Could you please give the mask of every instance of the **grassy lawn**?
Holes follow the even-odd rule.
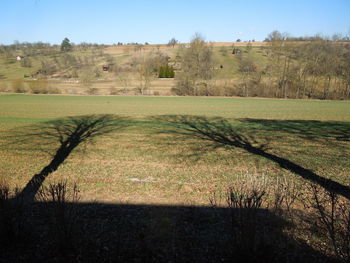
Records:
[[[195,122],[204,120],[208,123],[227,123],[238,133],[246,136],[257,145],[263,144],[267,146],[266,152],[288,160],[312,171],[322,177],[328,178],[345,185],[349,185],[350,166],[349,162],[350,150],[349,136],[350,126],[350,103],[345,101],[319,101],[227,98],[159,97],[79,96],[34,95],[0,95],[0,102],[0,174],[12,185],[24,186],[31,177],[50,162],[52,155],[59,146],[59,142],[54,140],[48,141],[40,135],[30,135],[33,127],[39,127],[44,134],[49,122],[71,116],[99,114],[111,114],[126,117],[120,121],[123,128],[107,135],[96,138],[93,143],[80,144],[57,170],[49,176],[47,181],[65,179],[76,182],[81,186],[83,200],[125,203],[203,204],[208,204],[208,196],[214,191],[225,191],[227,186],[248,176],[265,178],[273,184],[281,180],[301,180],[300,176],[284,169],[275,163],[261,156],[249,153],[243,149],[230,146],[216,147],[209,141],[199,139],[193,134],[182,135],[185,127],[181,121],[181,116]]]

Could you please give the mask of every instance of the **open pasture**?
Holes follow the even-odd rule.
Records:
[[[70,182],[77,182],[80,187],[82,199],[88,201],[123,203],[174,204],[200,205],[209,203],[209,195],[214,192],[223,192],[230,185],[251,177],[260,178],[274,186],[281,182],[301,182],[318,178],[328,178],[339,185],[350,186],[350,103],[346,101],[321,101],[231,98],[177,97],[64,96],[50,95],[0,95],[0,174],[13,186],[24,187],[31,177],[49,164],[60,145],[59,136],[63,128],[84,119],[92,120],[101,116],[112,116],[112,130],[98,135],[77,146],[58,168],[55,172],[49,175],[45,183],[66,179]],[[305,177],[305,171],[299,169],[306,169],[312,177]]]

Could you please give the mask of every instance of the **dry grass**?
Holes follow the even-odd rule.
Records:
[[[44,144],[37,138],[31,138],[29,146],[16,141],[11,143],[6,137],[21,132],[25,134],[26,130],[34,125],[44,123],[49,120],[70,116],[77,116],[87,114],[118,114],[131,117],[126,130],[105,138],[98,138],[96,142],[76,149],[55,173],[49,176],[46,183],[59,180],[67,180],[78,183],[81,189],[81,198],[85,201],[97,200],[107,202],[182,204],[208,204],[208,195],[212,190],[225,191],[228,185],[241,181],[240,177],[247,174],[258,177],[263,176],[276,180],[281,177],[299,181],[298,176],[261,157],[250,154],[240,149],[218,148],[208,148],[206,142],[191,138],[183,139],[166,132],[169,127],[165,122],[148,120],[148,116],[189,113],[199,115],[225,117],[229,120],[249,117],[264,121],[267,115],[276,122],[261,123],[236,121],[238,131],[252,134],[261,142],[268,142],[269,152],[292,161],[324,177],[331,178],[346,185],[350,185],[348,156],[350,151],[348,142],[335,139],[342,128],[347,129],[349,120],[348,102],[315,101],[203,98],[136,97],[62,96],[34,95],[10,96],[0,96],[1,145],[0,150],[0,173],[7,178],[11,187],[23,187],[31,177],[49,163],[52,157],[46,151],[53,151],[58,147],[58,143]],[[300,127],[319,136],[312,139],[305,137],[303,132],[295,133]],[[313,121],[318,117],[320,121]]]

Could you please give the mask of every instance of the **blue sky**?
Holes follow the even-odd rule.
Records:
[[[188,42],[195,32],[199,32],[209,41],[233,41],[239,38],[243,40],[262,40],[272,31],[276,29],[294,36],[313,35],[317,33],[330,36],[335,33],[350,34],[350,0],[225,0],[97,0],[0,0],[0,44],[11,44],[14,40],[32,42],[42,41],[52,43],[60,43],[65,36],[75,43],[85,42],[110,44],[119,42],[132,42],[167,43],[170,38],[174,37],[182,42]]]

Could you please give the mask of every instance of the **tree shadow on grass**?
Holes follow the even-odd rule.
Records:
[[[113,115],[85,115],[81,116],[69,117],[41,123],[34,126],[24,127],[20,130],[13,131],[11,135],[6,138],[8,144],[16,144],[27,149],[40,148],[44,151],[50,153],[52,159],[49,164],[42,169],[39,173],[34,175],[24,188],[20,194],[26,201],[33,201],[37,192],[47,176],[57,170],[60,166],[78,146],[94,143],[97,138],[113,133],[125,127],[127,123],[124,118]]]
[[[234,208],[146,205],[131,205],[72,202],[74,203],[33,202],[25,215],[32,237],[22,247],[16,242],[10,243],[5,239],[7,247],[0,247],[0,261],[9,262],[318,262],[318,258],[331,263],[329,258],[314,250],[305,243],[297,242],[283,232],[286,222],[266,209],[255,209],[252,224],[247,220],[241,220],[243,225],[236,224],[236,217],[242,214],[251,215],[251,211],[238,211]],[[42,143],[53,143],[56,149],[52,155],[52,161],[37,175],[32,178],[21,194],[33,199],[37,190],[48,175],[56,169],[80,145],[93,142],[99,137],[112,134],[127,125],[121,118],[110,115],[90,115],[69,118],[48,122],[24,130],[17,139],[35,147],[38,140]],[[250,153],[262,156],[279,164],[284,168],[292,171],[312,181],[322,181],[319,176],[287,160],[266,152],[269,144],[264,144],[250,136],[238,132],[232,124],[221,118],[212,119],[189,116],[163,116],[156,119],[169,126],[169,130],[163,132],[172,134],[184,141],[195,138],[208,143],[213,147],[235,147]],[[71,217],[67,216],[67,208],[74,210]],[[242,235],[234,235],[238,230]],[[254,237],[250,236],[253,231]]]
[[[282,168],[290,171],[298,175],[307,180],[318,184],[327,190],[339,194],[350,200],[350,187],[320,176],[312,171],[301,166],[287,159],[268,152],[269,146],[267,142],[261,143],[258,141],[257,136],[246,134],[241,130],[237,129],[234,125],[224,118],[209,118],[200,116],[178,115],[168,115],[164,116],[154,116],[149,119],[162,122],[169,127],[165,129],[157,132],[175,135],[174,139],[185,141],[195,138],[201,141],[207,142],[209,146],[214,148],[223,147],[230,147],[239,148],[251,154],[263,157],[277,164]],[[346,129],[334,137],[337,138],[347,139],[348,134]],[[284,124],[284,131],[290,130],[295,131],[289,126]],[[317,130],[310,132],[308,136],[317,135]],[[275,130],[278,126],[278,121],[274,121]],[[303,134],[302,130],[299,128],[299,134]],[[204,154],[200,151],[195,154]],[[323,138],[328,138],[324,134]]]
[[[336,141],[345,143],[350,141],[350,122],[326,122],[322,121],[310,120],[280,120],[258,119],[244,118],[246,119],[239,119],[240,122],[250,125],[253,129],[257,131],[261,130],[275,132],[279,132],[309,140],[329,143],[331,141]]]

